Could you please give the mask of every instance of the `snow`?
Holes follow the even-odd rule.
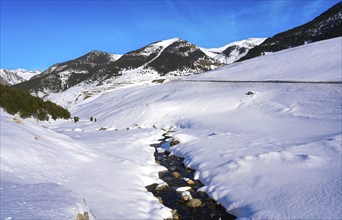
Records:
[[[119,59],[122,55],[116,54],[110,54],[111,60],[109,61],[113,62]]]
[[[1,112],[1,185],[2,203],[1,218],[26,216],[52,218],[74,217],[84,198],[87,204],[86,209],[92,211],[97,218],[140,219],[160,219],[171,217],[171,211],[160,204],[144,187],[153,183],[164,184],[158,177],[157,171],[164,169],[156,164],[153,156],[154,150],[149,144],[155,143],[167,129],[175,130],[170,134],[181,143],[171,147],[164,143],[163,148],[175,155],[184,157],[184,164],[196,170],[195,175],[204,185],[201,189],[224,206],[228,212],[241,218],[268,219],[341,219],[342,169],[341,155],[342,133],[342,83],[320,83],[319,81],[341,81],[341,37],[267,55],[224,67],[219,70],[158,84],[137,83],[117,88],[105,89],[89,98],[69,103],[72,115],[80,117],[80,122],[62,121],[38,123],[31,120],[22,120],[23,124],[13,123],[13,117]],[[54,96],[55,100],[61,100],[78,92],[82,94],[82,85]],[[316,83],[241,82],[245,80],[290,80],[311,81]],[[90,122],[90,116],[97,118],[97,122]],[[217,82],[218,81],[238,80],[239,82]],[[254,91],[254,95],[245,95],[249,91]],[[97,90],[86,86],[85,90]],[[28,207],[32,207],[35,212],[31,213]],[[13,142],[15,136],[21,137]]]
[[[169,39],[157,42],[149,45],[144,48],[145,49],[138,52],[135,52],[134,55],[139,56],[149,56],[153,53],[158,52],[159,54],[166,48],[172,44],[180,40],[179,38],[171,38],[173,39]]]
[[[16,69],[12,70],[4,69],[0,69],[0,81],[4,83],[4,84],[13,85],[29,80],[32,76],[37,75],[41,73],[39,70],[31,71],[23,69]]]
[[[29,80],[31,78],[36,75],[38,75],[42,72],[38,70],[31,71],[24,69],[16,69],[12,71],[16,72],[20,77],[21,77],[25,79],[25,80]]]
[[[19,69],[20,68],[11,70],[5,69],[0,69],[0,77],[6,84],[13,85],[29,80],[32,77],[41,73],[39,70],[31,71],[24,69]]]
[[[326,40],[289,49],[274,53],[270,53],[264,56],[225,66],[209,72],[202,74],[198,77],[194,77],[194,79],[199,80],[203,79],[208,80],[239,80],[243,81],[260,80],[274,80],[325,81],[342,81],[342,65],[340,61],[342,60],[341,54],[342,48],[342,37]]]
[[[212,48],[208,49],[204,48],[200,48],[206,55],[222,63],[229,64],[233,63],[238,60],[242,57],[247,54],[248,50],[256,46],[261,44],[262,42],[266,40],[266,38],[249,38],[247,39],[233,42],[226,45],[222,47],[216,48]],[[237,47],[239,48],[232,51],[230,55],[230,56],[227,57],[223,52],[225,50],[229,47],[231,47],[232,46],[239,46]],[[241,53],[238,49],[243,48],[241,47],[246,48],[245,52]]]
[[[65,134],[54,132],[33,121],[20,119],[22,123],[15,123],[13,117],[1,111],[1,219],[9,218],[42,219],[70,219],[75,218],[77,212],[82,210],[83,199],[97,218],[125,219],[159,219],[171,217],[170,210],[162,206],[154,196],[143,187],[153,183],[160,183],[157,172],[159,168],[154,161],[153,153],[154,149],[148,145],[160,137],[161,131],[148,129],[121,132],[105,131],[88,131],[82,128],[83,132],[71,130],[79,130],[76,123],[60,121],[53,125],[59,127],[63,125]],[[20,139],[13,140],[13,137],[20,137]]]
[[[252,45],[254,46],[259,45],[265,41],[267,39],[265,38],[250,38],[239,41],[236,41],[228,44],[224,46],[217,48],[211,48],[206,50],[216,53],[221,53],[229,47],[231,46],[235,46],[236,45],[241,47],[244,46]]]

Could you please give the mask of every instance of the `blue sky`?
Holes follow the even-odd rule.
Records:
[[[166,0],[151,0],[101,1],[33,0],[29,1],[1,0],[1,68],[12,69],[16,68],[37,69],[43,70],[56,63],[76,58],[92,50],[98,50],[120,54],[137,49],[155,41],[178,37],[189,41],[199,46],[209,48],[222,46],[231,42],[252,37],[268,37],[309,21],[340,1],[338,0],[241,0],[231,1],[227,0],[197,1],[178,0],[174,1]]]

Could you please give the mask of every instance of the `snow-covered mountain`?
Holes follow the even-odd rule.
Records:
[[[18,88],[26,89],[34,93],[42,95],[56,92],[60,92],[78,84],[91,84],[96,85],[117,82],[134,82],[138,81],[151,80],[162,77],[170,77],[195,74],[202,73],[216,68],[223,65],[223,63],[205,54],[202,49],[191,43],[178,38],[156,42],[134,51],[128,52],[122,56],[114,55],[98,51],[93,51],[77,59],[51,66],[38,77],[30,82],[18,85]]]
[[[110,63],[115,61],[121,57],[121,55],[112,54],[95,50],[94,50],[76,59],[61,63],[55,64],[28,82],[17,85],[18,88],[22,88],[31,91],[41,92],[43,94],[54,92],[59,92],[71,87],[90,78],[96,74],[98,70],[102,68]]]
[[[230,43],[222,47],[218,48],[214,48],[208,49],[202,48],[203,52],[205,52],[208,56],[220,61],[221,62],[226,64],[230,64],[233,63],[241,58],[247,54],[249,50],[259,45],[263,42],[264,42],[266,38],[249,38],[247,39]]]
[[[262,55],[268,52],[274,52],[298,46],[305,44],[322,40],[329,39],[337,37],[342,36],[342,2],[339,2],[317,17],[311,21],[284,32],[277,34],[270,38],[268,38],[260,45],[255,47],[248,52],[246,56],[243,57],[239,60],[244,60],[252,58],[258,56]]]
[[[128,77],[124,76],[128,74],[131,81],[134,78],[141,78],[147,80],[161,77],[178,76],[196,74],[217,68],[223,64],[208,56],[197,46],[187,41],[177,38],[172,39],[156,42],[134,51],[128,52],[115,62],[100,70],[103,80],[114,77],[121,76],[127,81]]]
[[[249,39],[232,43],[227,45],[221,49],[207,49],[201,48],[187,41],[178,38],[174,38],[153,43],[141,48],[127,53],[123,55],[115,55],[98,51],[93,51],[79,58],[51,66],[32,81],[18,85],[19,88],[26,89],[41,96],[52,93],[60,92],[76,85],[91,85],[118,83],[130,83],[157,79],[162,77],[165,78],[170,78],[201,73],[215,69],[225,64],[233,62],[243,56],[253,47],[261,43],[265,39]]]
[[[38,70],[31,71],[24,69],[15,69],[11,70],[5,69],[0,69],[0,83],[6,85],[13,85],[26,81],[30,79],[34,76],[38,75],[42,72]]]

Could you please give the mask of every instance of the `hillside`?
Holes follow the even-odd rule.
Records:
[[[1,99],[0,100],[0,107],[10,114],[16,114],[18,113],[20,117],[24,118],[31,117],[35,118],[38,120],[49,120],[49,116],[50,117],[55,120],[58,118],[70,119],[70,115],[69,111],[61,107],[50,101],[43,101],[41,98],[35,97],[26,92],[14,89],[0,84]]]
[[[15,85],[15,87],[29,91],[32,93],[46,95],[44,94],[55,92],[59,92],[71,87],[92,77],[100,69],[111,62],[116,60],[121,56],[98,51],[92,51],[76,59],[61,63],[56,64],[50,67],[46,70],[29,81],[19,84]]]
[[[268,54],[263,56],[225,66],[215,70],[204,73],[197,77],[189,77],[186,79],[207,80],[247,81],[263,81],[278,80],[301,81],[342,81],[341,64],[342,37],[338,37],[336,38],[322,41]],[[285,59],[287,63],[283,63]]]

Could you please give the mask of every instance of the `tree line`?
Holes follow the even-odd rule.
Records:
[[[13,115],[19,113],[20,117],[25,118],[32,117],[42,121],[49,120],[49,116],[50,117],[55,120],[59,118],[66,119],[70,119],[70,112],[58,105],[50,101],[45,101],[38,97],[32,96],[28,92],[11,88],[7,86],[0,84],[0,95],[1,93],[0,106],[7,112]]]

